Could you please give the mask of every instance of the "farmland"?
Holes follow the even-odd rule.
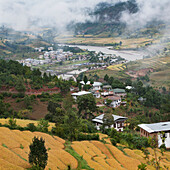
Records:
[[[38,125],[38,121],[31,120],[17,119],[16,120],[16,124],[19,126],[24,127],[28,127],[26,126],[30,123],[33,123],[36,127]],[[1,117],[0,122],[2,125],[7,124],[8,124],[9,120],[9,118],[7,119],[2,118]],[[54,128],[55,124],[56,123],[49,123],[49,127],[48,130],[51,130],[53,126]]]
[[[139,76],[139,75],[148,74],[148,75],[150,79],[150,83],[153,87],[157,88],[163,86],[168,90],[170,86],[170,71],[169,67],[170,61],[170,55],[168,52],[167,54],[163,54],[159,56],[154,57],[145,59],[132,62],[129,62],[127,65],[127,70],[129,70],[125,72],[133,78],[135,78]],[[150,71],[151,68],[154,71]],[[148,71],[146,70],[149,69]]]
[[[124,148],[124,153],[121,151],[116,147],[110,144],[104,144],[98,141],[85,141],[79,142],[75,141],[74,143],[73,141],[72,147],[79,155],[83,157],[91,168],[104,170],[105,169],[117,169],[124,170],[122,169],[134,170],[138,169],[138,165],[142,163],[146,163],[146,161],[144,158],[144,154],[139,150],[133,150],[126,148]],[[170,153],[166,152],[161,163],[162,167],[164,165],[168,167],[170,166],[170,161],[169,157]],[[153,158],[154,154],[153,150],[149,147],[148,149],[150,153],[150,158]],[[148,169],[153,169],[155,168],[150,165],[149,164]],[[160,150],[158,150],[159,156],[160,154]]]
[[[112,65],[114,66],[109,66],[107,69],[103,70],[96,70],[98,69],[94,70],[90,70],[85,73],[85,75],[86,75],[90,78],[88,79],[95,77],[95,75],[97,75],[101,78],[103,79],[106,74],[109,76],[113,76],[113,77],[121,80],[125,80],[130,77],[130,76],[126,74],[126,73],[122,70],[126,67],[122,65]]]
[[[33,136],[41,137],[46,140],[45,141],[46,148],[49,148],[48,155],[48,163],[46,169],[67,169],[67,166],[70,165],[72,169],[76,169],[78,165],[77,161],[74,157],[64,150],[64,145],[65,141],[60,138],[56,137],[53,137],[47,134],[39,132],[35,132],[14,130],[8,130],[10,129],[4,127],[0,127],[0,148],[1,152],[0,157],[0,169],[24,169],[32,167],[29,165],[28,161],[29,145],[32,141]]]
[[[129,39],[117,37],[107,37],[103,38],[92,35],[77,35],[76,37],[68,36],[64,36],[56,37],[56,41],[61,43],[76,44],[85,45],[83,44],[90,45],[103,46],[107,44],[110,44],[110,46],[115,43],[119,43],[121,40],[122,44],[121,49],[133,49],[144,46],[147,43],[151,43],[149,42],[156,43],[157,43],[158,40],[157,39],[143,38],[137,38]]]
[[[68,143],[64,140],[56,136],[51,136],[47,134],[40,132],[21,131],[17,130],[11,130],[4,127],[0,127],[0,148],[1,152],[0,157],[0,169],[14,169],[18,170],[23,169],[30,168],[31,166],[28,161],[29,145],[31,143],[34,136],[41,137],[45,140],[45,145],[48,150],[48,163],[46,169],[67,169],[68,165],[70,165],[72,169],[82,169],[79,161],[74,157],[75,153],[78,154],[82,161],[84,160],[88,167],[83,169],[91,169],[89,168],[98,169],[118,169],[120,170],[127,169],[129,170],[136,169],[140,163],[146,163],[146,160],[144,158],[144,154],[139,150],[132,150],[126,147],[127,146],[122,146],[123,152],[116,147],[107,142],[106,144],[99,141],[75,141],[69,144],[72,148],[73,154],[66,152],[65,149],[67,147]],[[170,165],[170,153],[166,151],[161,161],[161,165],[169,167]],[[154,157],[154,153],[152,149],[148,147],[149,153],[150,151],[149,157],[152,158]],[[106,138],[107,135],[100,134],[100,138]],[[148,165],[148,169],[155,169],[150,165]],[[158,150],[158,156],[162,155],[161,154],[159,148]]]

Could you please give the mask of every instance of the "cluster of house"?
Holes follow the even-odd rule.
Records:
[[[154,138],[152,137],[156,138],[158,148],[159,147],[163,144],[164,144],[167,149],[170,149],[170,122],[158,122],[160,123],[145,124],[141,124],[137,125],[140,127],[140,136],[146,137],[149,138],[149,137]],[[104,128],[115,128],[117,131],[122,132],[124,127],[125,122],[127,119],[127,117],[120,116],[116,115],[112,115],[114,119],[114,124],[109,127],[107,126]],[[100,126],[101,128],[103,124],[103,120],[104,114],[100,114],[102,115],[96,117],[93,119],[91,120],[94,122],[97,129],[98,130],[100,130]]]
[[[28,58],[24,60],[18,60],[18,62],[22,63],[22,64],[30,67],[33,66],[48,64],[49,64],[52,63],[50,64],[56,63],[62,61],[68,60],[68,58],[73,56],[73,53],[69,51],[65,52],[64,53],[62,49],[59,49],[56,51],[53,50],[53,47],[48,47],[48,51],[43,51],[43,52],[41,51],[44,50],[44,47],[38,47],[40,48],[35,48],[36,51],[42,52],[44,54],[40,54],[38,58],[36,59]]]
[[[108,105],[113,108],[118,107],[122,104],[124,105],[126,103],[121,101],[123,100],[120,98],[126,96],[126,92],[125,89],[115,88],[117,89],[111,89],[113,88],[109,85],[104,85],[100,82],[95,82],[91,85],[89,80],[86,84],[86,85],[90,85],[92,86],[89,91],[81,91],[74,93],[72,93],[73,98],[76,99],[77,99],[78,96],[86,95],[87,94],[91,94],[89,93],[93,94],[94,97],[98,98],[103,97],[104,99],[104,104]],[[82,89],[85,84],[84,80],[79,83],[82,85]],[[109,100],[109,105],[108,103]]]
[[[92,88],[88,91],[81,91],[74,93],[72,93],[73,98],[76,100],[78,96],[86,95],[88,94],[92,94],[97,98],[99,98],[103,96],[105,98],[104,103],[106,104],[107,100],[106,102],[107,99],[111,100],[110,104],[111,105],[109,106],[114,108],[120,106],[123,102],[121,101],[121,97],[124,96],[126,96],[126,91],[123,89],[111,89],[111,87],[112,86],[108,85],[103,86],[102,83],[98,82],[94,82],[92,85]],[[170,149],[170,122],[159,122],[161,123],[145,124],[141,124],[137,125],[140,127],[140,135],[148,138],[151,137],[156,137],[158,146],[159,147],[163,144],[165,144],[166,148],[169,149]],[[122,132],[125,124],[125,121],[129,118],[112,114],[114,120],[114,124],[109,127],[106,126],[105,128],[115,128],[117,131]],[[98,131],[102,127],[104,114],[102,114],[92,119],[92,120]],[[81,81],[82,86],[84,86],[85,85],[84,81]],[[128,89],[132,89],[131,85],[126,88]],[[89,85],[90,85],[90,82],[89,81],[85,84]],[[163,139],[164,137],[164,141],[163,143]]]

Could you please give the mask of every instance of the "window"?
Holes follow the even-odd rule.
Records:
[[[160,137],[163,138],[167,138],[168,137],[168,133],[163,133],[165,134],[160,134]]]
[[[118,127],[120,127],[120,123],[118,123]]]

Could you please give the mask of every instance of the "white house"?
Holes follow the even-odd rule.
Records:
[[[124,123],[127,118],[128,117],[124,117],[112,114],[112,115],[114,119],[114,123],[113,126],[112,124],[110,128],[115,128],[117,131],[122,132],[124,127]],[[97,118],[95,118],[91,120],[95,123],[97,130],[100,130],[101,125],[102,127],[104,114],[100,114],[102,115],[95,117]],[[109,128],[109,127],[106,126],[105,128]]]
[[[110,106],[114,108],[120,106],[121,102],[121,97],[117,96],[110,96],[106,99],[105,99],[104,103],[107,104],[107,99],[111,100],[112,102],[111,101]]]
[[[96,91],[101,90],[102,83],[100,82],[94,82],[93,85],[92,89]]]
[[[81,92],[73,93],[71,94],[74,99],[77,100],[77,97],[80,96],[84,95],[91,94],[91,92],[83,91],[79,91]]]
[[[153,123],[151,124],[141,124],[137,125],[140,127],[140,134],[141,136],[150,137],[156,137],[158,143],[158,147],[159,147],[163,144],[162,142],[162,133],[160,132],[164,132],[164,136],[163,137],[165,137],[165,145],[167,149],[170,149],[170,121],[168,122]]]

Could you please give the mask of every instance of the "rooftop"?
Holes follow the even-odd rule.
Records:
[[[139,124],[138,126],[143,129],[150,133],[157,132],[165,131],[169,131],[170,129],[170,121],[168,122],[162,122],[158,123],[146,124]]]
[[[121,97],[117,96],[110,96],[107,98],[113,101],[121,99]]]
[[[92,120],[92,121],[100,123],[103,123],[103,118],[104,114],[102,114],[98,116],[93,119]],[[127,119],[127,117],[124,117],[112,114],[112,115],[114,119],[114,121],[118,121],[120,119]]]
[[[115,88],[117,89],[113,89],[114,93],[125,93],[125,90],[123,89]]]
[[[111,88],[111,85],[104,85],[103,88]]]
[[[85,91],[81,91],[77,93],[72,93],[72,96],[80,96],[92,93],[90,92]]]

